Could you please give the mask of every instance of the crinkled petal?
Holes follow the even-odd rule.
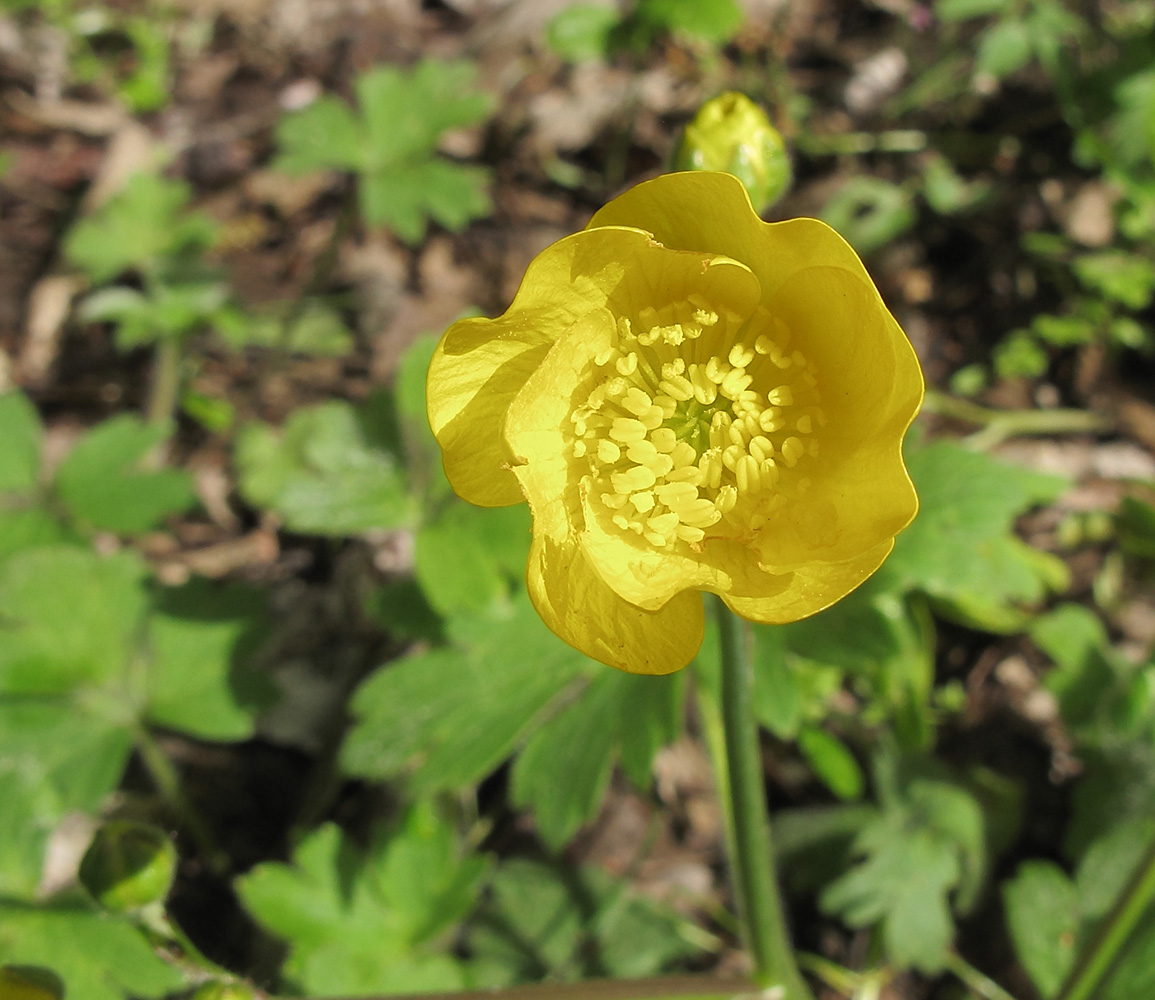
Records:
[[[857,254],[835,230],[817,219],[801,218],[766,224],[754,211],[744,185],[731,174],[703,171],[666,174],[635,186],[605,205],[594,215],[587,228],[606,226],[631,226],[651,232],[657,241],[670,248],[726,255],[749,265],[761,283],[765,302],[773,296],[781,284],[799,270],[819,264],[847,268],[869,283],[870,279]]]
[[[767,592],[744,595],[721,592],[722,599],[735,613],[752,621],[770,624],[785,624],[810,616],[834,604],[860,585],[880,567],[893,548],[894,540],[889,539],[854,559],[842,563],[813,565],[779,576],[767,574]]]
[[[451,325],[437,347],[427,377],[428,418],[442,450],[446,474],[455,491],[466,500],[484,506],[503,506],[523,500],[516,478],[507,468],[500,432],[511,401],[554,344],[581,316],[604,306],[611,292],[621,284],[628,263],[641,248],[652,245],[648,234],[632,229],[608,228],[574,234],[550,246],[532,262],[509,310],[498,319],[466,319]]]
[[[893,317],[882,306],[873,287],[845,268],[813,267],[795,273],[770,301],[768,309],[792,331],[794,339],[816,371],[827,422],[819,437],[820,454],[805,467],[812,484],[804,498],[781,511],[762,531],[757,546],[763,566],[774,572],[784,572],[813,563],[841,563],[875,547],[911,523],[919,504],[903,462],[900,441],[921,405],[924,380],[912,348]]]
[[[667,674],[685,667],[699,650],[703,638],[704,614],[701,594],[684,591],[658,611],[646,611],[622,599],[609,587],[576,546],[560,544],[548,536],[535,534],[527,571],[527,586],[534,604],[546,625],[565,641],[587,655],[616,668],[639,674]]]

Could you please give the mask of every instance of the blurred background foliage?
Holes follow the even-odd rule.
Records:
[[[721,862],[723,833],[710,764],[718,676],[714,637],[685,675],[650,679],[616,673],[563,646],[538,620],[523,591],[529,517],[523,508],[477,510],[452,497],[424,416],[424,372],[439,330],[461,314],[504,310],[529,260],[622,188],[675,164],[738,172],[771,219],[813,214],[837,226],[862,255],[921,356],[932,392],[907,447],[923,510],[879,573],[835,608],[786,628],[756,628],[756,705],[795,938],[837,996],[1052,998],[1134,874],[1155,834],[1155,7],[1141,0],[548,0],[0,0],[0,955],[0,997],[129,998],[371,995],[743,968]],[[1155,915],[1146,914],[1095,996],[1111,1000],[1155,995]]]

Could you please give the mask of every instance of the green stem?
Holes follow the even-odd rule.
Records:
[[[178,813],[201,854],[206,865],[216,874],[223,875],[228,871],[228,858],[218,849],[214,838],[199,812],[192,806],[184,792],[178,772],[169,757],[145,725],[137,725],[134,730],[135,743],[142,762],[161,795]]]
[[[975,448],[989,448],[1011,436],[1077,433],[1102,433],[1112,430],[1114,425],[1110,419],[1102,415],[1083,410],[1073,409],[1002,410],[990,408],[934,390],[927,390],[923,410],[965,422],[982,426],[982,430],[967,440]]]
[[[781,896],[777,884],[757,726],[752,711],[752,670],[750,658],[750,633],[746,623],[732,614],[720,600],[716,600],[721,652],[721,710],[729,794],[722,799],[730,818],[732,875],[747,946],[754,961],[754,979],[765,987],[780,987],[782,1000],[811,1000],[812,994],[799,972],[787,935]]]
[[[1091,942],[1081,953],[1075,967],[1058,995],[1057,1000],[1088,1000],[1095,995],[1101,982],[1143,915],[1155,898],[1155,841],[1153,841],[1139,866],[1135,876],[1129,883]]]
[[[174,416],[178,401],[180,380],[181,346],[179,339],[172,337],[165,337],[158,340],[155,355],[146,416],[148,423],[152,425],[164,425]]]
[[[968,963],[960,955],[952,954],[948,957],[946,967],[973,992],[986,1000],[1016,1000],[1013,996],[991,979]]]

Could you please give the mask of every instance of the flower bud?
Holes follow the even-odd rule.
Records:
[[[740,92],[727,92],[705,103],[686,128],[674,162],[674,170],[715,170],[727,172],[737,177],[747,189],[755,209],[761,214],[783,195],[791,183],[791,164],[783,138],[770,122],[763,109]]]
[[[151,825],[132,821],[114,820],[99,828],[82,859],[79,870],[80,881],[97,902],[107,909],[117,912],[130,912],[164,900],[168,893],[175,873],[177,858],[175,847],[163,831]]]

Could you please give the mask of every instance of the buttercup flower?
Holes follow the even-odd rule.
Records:
[[[501,506],[528,500],[534,520],[526,586],[543,620],[563,639],[594,658],[631,672],[665,674],[687,665],[701,644],[704,614],[700,591],[714,591],[736,613],[759,622],[785,624],[835,603],[877,569],[917,510],[917,499],[901,458],[901,439],[921,404],[924,383],[913,350],[853,251],[829,226],[809,218],[766,224],[754,213],[742,183],[726,173],[673,173],[639,185],[604,206],[585,230],[552,244],[532,262],[511,307],[498,319],[465,319],[448,328],[431,362],[427,381],[428,414],[457,494],[478,505]]]

